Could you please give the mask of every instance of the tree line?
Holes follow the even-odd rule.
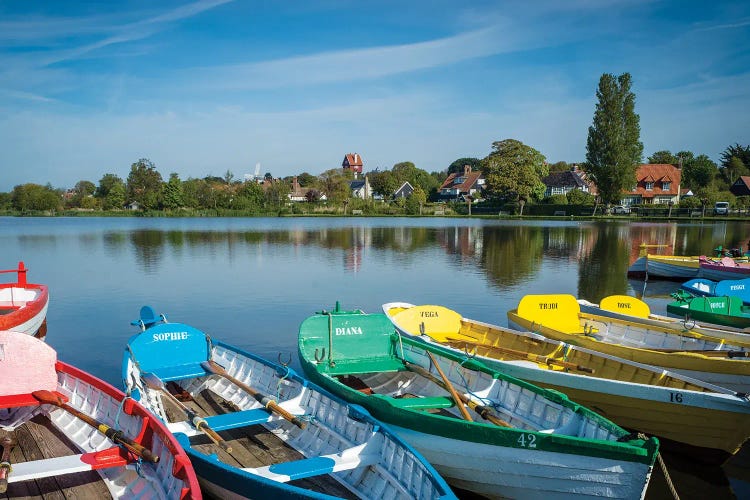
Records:
[[[549,173],[570,169],[573,164],[562,161],[550,164],[541,152],[515,139],[506,139],[492,143],[490,152],[483,158],[464,157],[454,160],[445,170],[428,172],[408,161],[397,163],[390,169],[366,172],[373,191],[388,202],[406,181],[414,188],[411,196],[397,201],[412,213],[426,201],[440,200],[438,189],[450,173],[460,175],[466,165],[482,172],[485,178],[484,198],[491,203],[517,203],[522,213],[525,203],[618,204],[636,182],[635,171],[643,161],[643,145],[640,139],[639,115],[635,111],[635,99],[630,73],[620,75],[602,74],[596,93],[597,101],[586,144],[586,161],[577,164],[598,188],[598,198],[578,190],[545,198],[545,186],[542,181]],[[186,209],[236,210],[251,213],[278,212],[288,205],[294,176],[275,179],[269,171],[261,182],[237,180],[229,170],[223,177],[210,176],[183,180],[174,172],[165,180],[151,161],[143,158],[132,164],[126,180],[113,173],[105,173],[96,184],[89,180],[80,180],[72,189],[66,190],[30,183],[15,186],[11,193],[0,193],[0,209],[21,211],[58,211],[66,209],[121,210],[134,203],[142,210],[172,211]],[[706,155],[687,151],[672,152],[660,149],[647,158],[649,163],[673,164],[682,168],[682,187],[691,189],[696,197],[683,203],[688,207],[720,199],[735,201],[728,189],[739,176],[750,175],[750,146],[735,144],[725,148],[718,165]],[[339,167],[314,176],[306,171],[296,176],[299,186],[305,189],[305,201],[346,207],[352,196],[350,186],[354,173]]]

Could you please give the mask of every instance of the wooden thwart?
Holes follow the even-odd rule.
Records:
[[[301,429],[305,429],[306,422],[283,408],[274,400],[270,396],[266,395],[242,382],[231,375],[219,364],[211,360],[201,363],[205,370],[209,373],[215,374],[225,378],[241,389],[249,394],[267,409],[281,416],[286,420],[292,423]]]
[[[478,404],[465,395],[457,393],[457,396],[467,405],[484,419],[498,426],[511,428],[513,426],[509,423],[501,419],[497,416],[492,408]],[[447,390],[442,380],[421,366],[411,362],[404,360],[405,366],[410,370],[432,381]]]

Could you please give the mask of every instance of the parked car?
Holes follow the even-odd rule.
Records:
[[[610,213],[613,214],[629,214],[631,211],[629,207],[621,205],[617,205],[612,207]]]
[[[714,215],[728,215],[729,213],[729,202],[716,202],[713,211]]]

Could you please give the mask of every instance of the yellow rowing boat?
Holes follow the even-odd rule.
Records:
[[[436,342],[459,353],[476,358],[496,370],[566,394],[573,400],[597,411],[624,427],[660,437],[664,446],[690,454],[699,460],[720,463],[736,452],[750,436],[750,403],[747,398],[730,390],[659,368],[574,346],[529,332],[521,332],[462,317],[456,312],[441,306],[429,305],[416,306],[404,303],[384,304],[383,309],[400,332],[418,337],[427,342]]]

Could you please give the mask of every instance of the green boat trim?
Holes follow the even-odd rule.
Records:
[[[707,322],[731,327],[742,328],[750,327],[750,305],[745,305],[740,297],[732,296],[694,296],[683,290],[679,290],[671,295],[676,300],[666,305],[668,314],[678,317],[687,317],[694,320]]]
[[[377,418],[387,423],[429,434],[448,438],[512,448],[525,449],[524,442],[532,434],[537,450],[574,455],[581,455],[653,465],[658,451],[657,438],[640,439],[597,413],[568,399],[566,395],[554,390],[542,388],[491,369],[479,361],[460,356],[449,350],[398,334],[389,319],[383,314],[366,314],[361,311],[340,311],[338,305],[334,311],[324,311],[305,320],[300,327],[298,345],[301,363],[306,374],[314,381],[350,401],[364,406]],[[496,379],[549,400],[594,423],[622,441],[586,438],[526,428],[504,428],[481,421],[471,422],[454,417],[428,413],[425,409],[453,407],[448,398],[441,397],[417,403],[380,394],[367,395],[341,381],[346,375],[363,376],[379,373],[410,372],[400,355],[406,351],[428,351],[439,357],[455,362],[468,375],[473,372],[487,379]]]

